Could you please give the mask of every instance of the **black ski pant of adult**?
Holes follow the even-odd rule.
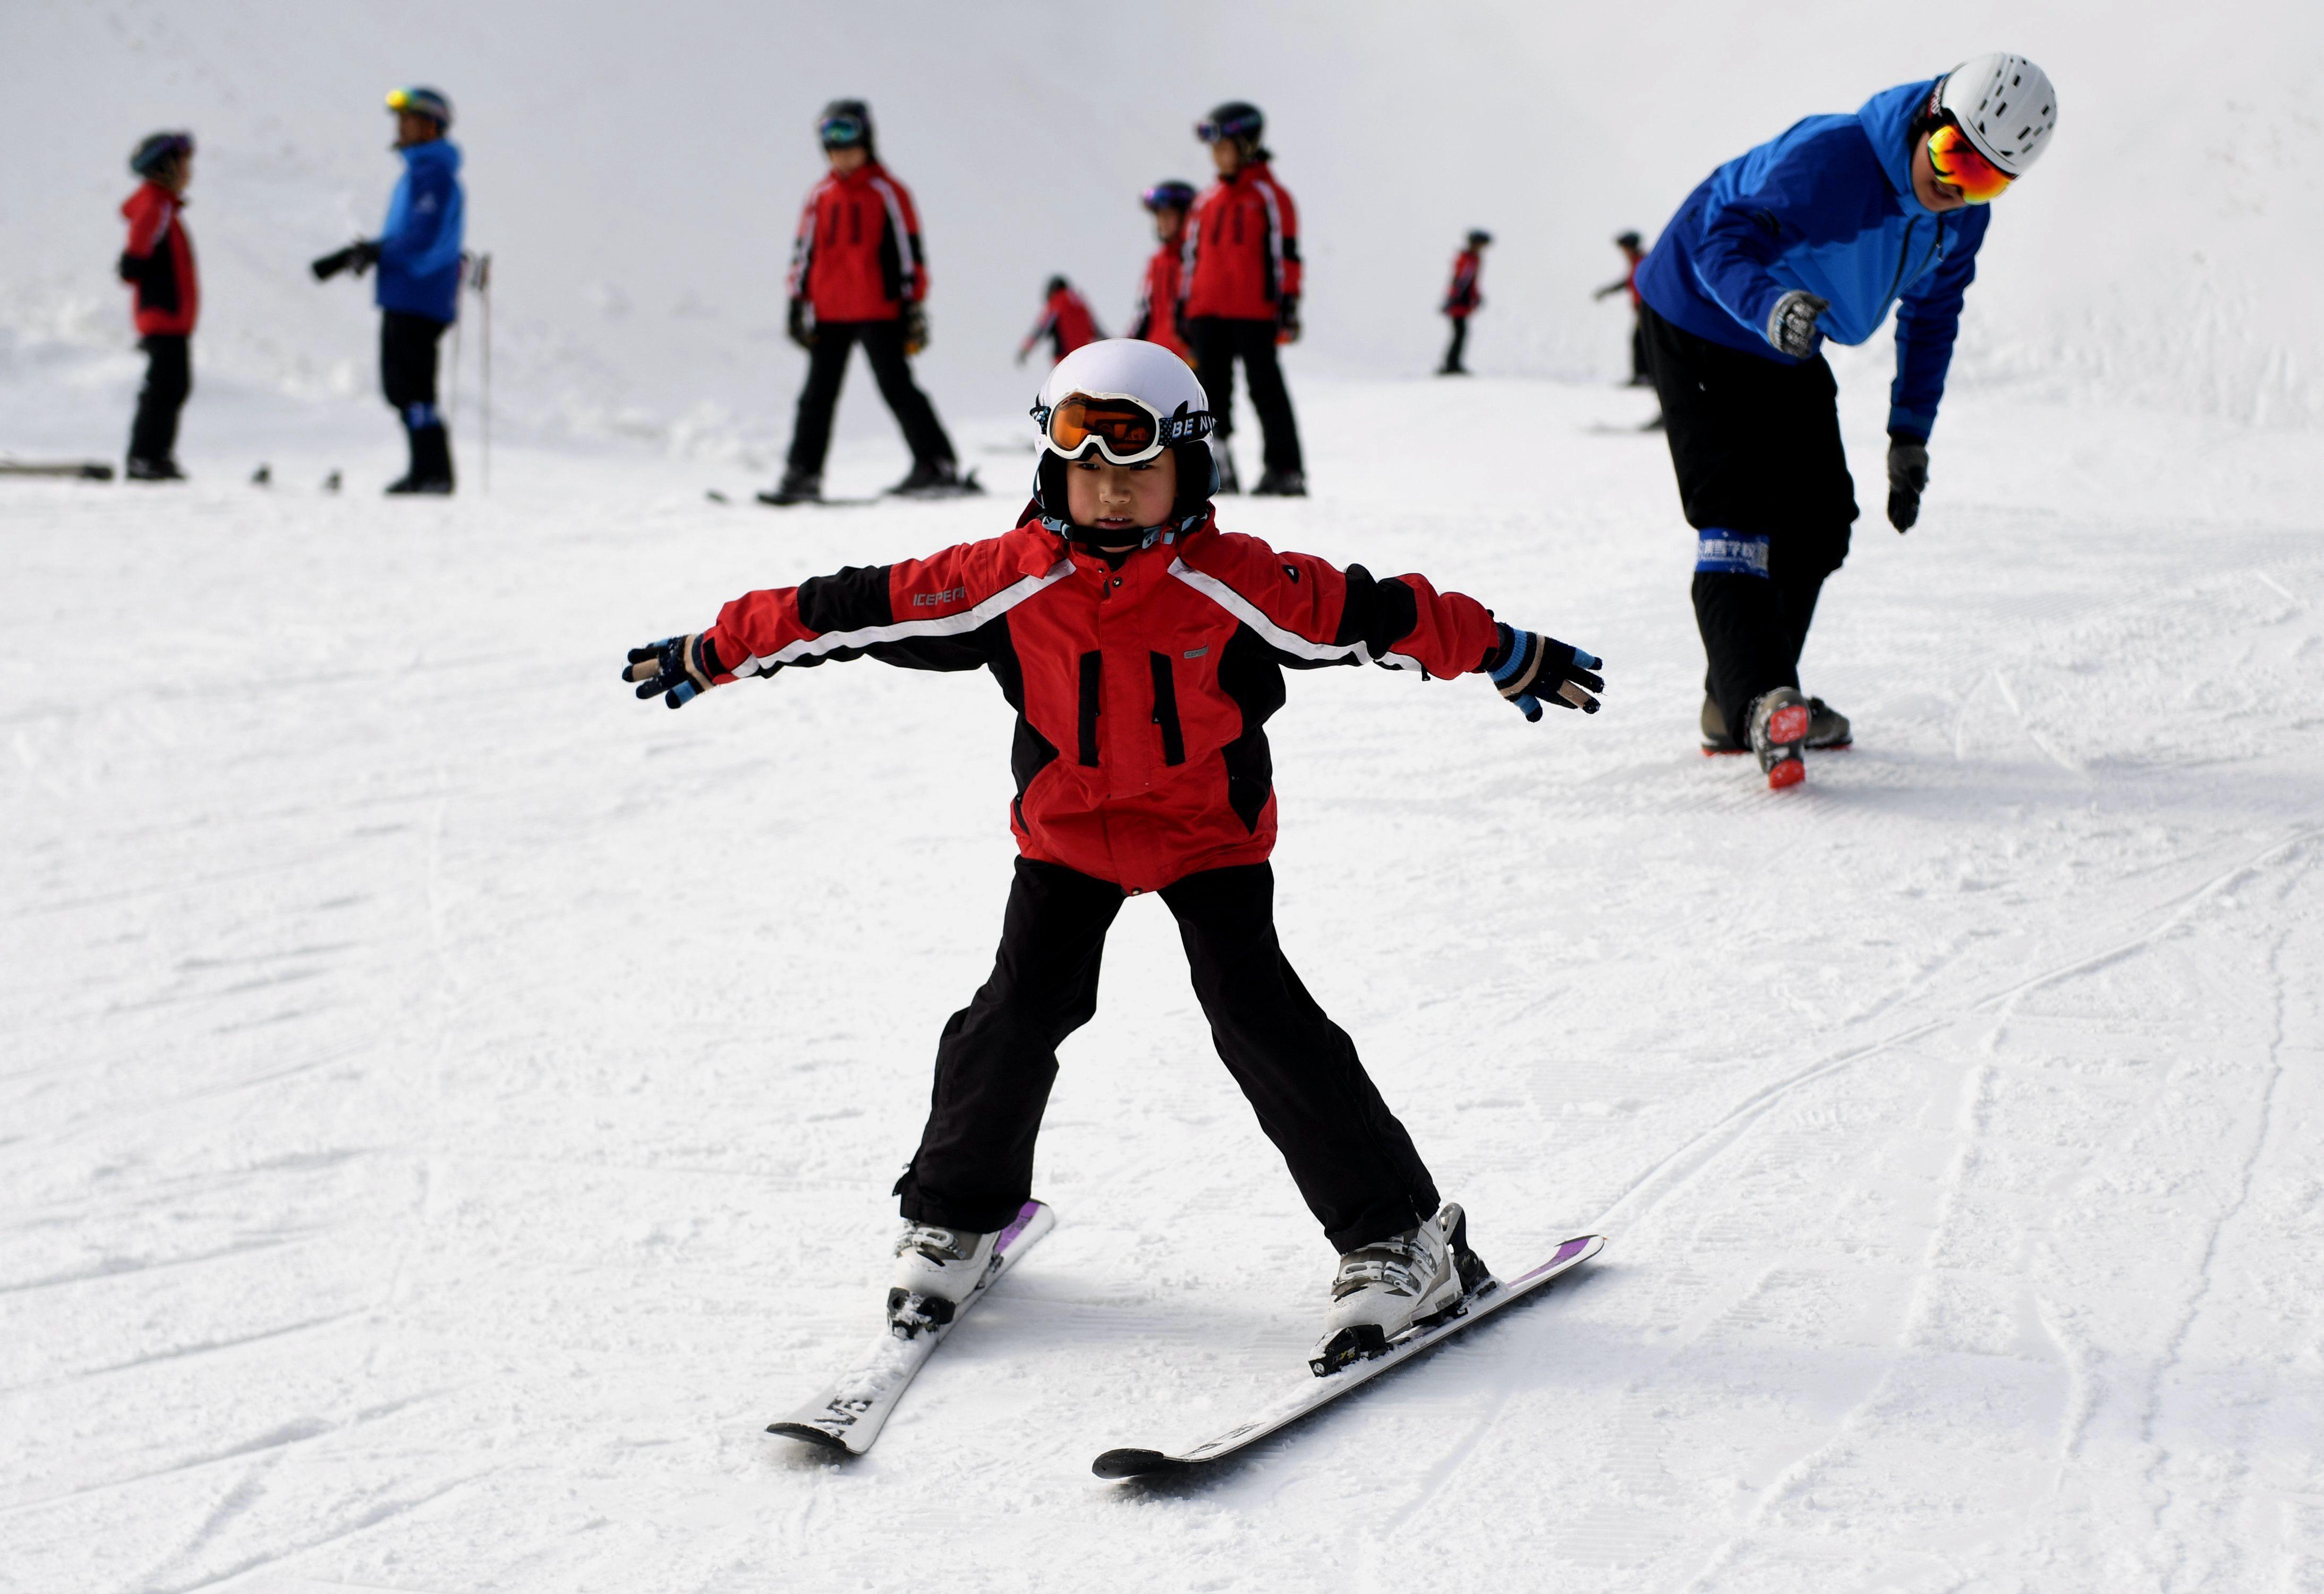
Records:
[[[1272,915],[1272,867],[1263,863],[1195,872],[1158,892],[1177,921],[1196,996],[1210,1021],[1214,1045],[1333,1246],[1342,1251],[1409,1230],[1435,1212],[1439,1197],[1417,1151],[1363,1069],[1351,1038],[1322,1011],[1281,953]],[[905,1219],[982,1233],[1004,1227],[1029,1197],[1035,1140],[1057,1068],[1056,1047],[1094,1014],[1104,937],[1125,898],[1120,887],[1055,864],[1019,859],[993,972],[968,1007],[950,1018],[939,1043],[930,1117],[913,1160],[897,1186]]]
[[[187,336],[154,334],[141,337],[139,346],[148,356],[147,371],[135,410],[128,451],[130,460],[158,465],[173,460],[180,411],[192,389],[189,339]]]
[[[1443,369],[1446,373],[1464,372],[1462,362],[1468,327],[1468,318],[1455,316],[1452,320],[1451,340],[1444,359]]]
[[[1696,336],[1642,305],[1639,313],[1684,511],[1700,539],[1692,597],[1708,661],[1706,688],[1738,742],[1748,740],[1748,712],[1755,698],[1778,686],[1799,687],[1798,663],[1822,584],[1845,560],[1857,507],[1838,425],[1835,379],[1821,355],[1794,364],[1762,357]]]
[[[1268,471],[1304,475],[1304,458],[1296,425],[1278,358],[1275,320],[1199,317],[1187,322],[1188,339],[1195,358],[1196,373],[1215,417],[1214,433],[1222,438],[1232,435],[1233,363],[1240,358],[1252,407],[1258,411],[1264,436],[1263,463]]]
[[[382,316],[381,362],[383,395],[404,426],[410,452],[410,478],[449,483],[454,475],[447,430],[438,408],[438,345],[449,323],[407,312],[387,310]]]
[[[898,420],[917,465],[954,464],[954,451],[927,397],[914,381],[904,348],[901,321],[879,321],[816,323],[807,380],[798,398],[788,465],[793,474],[820,477],[827,456],[834,415],[852,349],[861,343],[882,398]]]

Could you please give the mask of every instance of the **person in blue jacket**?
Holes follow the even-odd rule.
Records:
[[[1883,90],[1852,115],[1814,115],[1714,171],[1682,204],[1636,275],[1640,317],[1684,511],[1700,539],[1692,595],[1709,664],[1701,724],[1705,752],[1753,751],[1773,788],[1803,779],[1803,750],[1849,744],[1847,718],[1801,694],[1797,662],[1823,581],[1843,563],[1858,511],[1838,428],[1835,380],[1819,348],[1825,337],[1853,346],[1871,338],[1895,307],[1897,360],[1888,417],[1888,518],[1900,533],[1914,526],[1927,478],[1928,448],[1962,308],[1995,199],[2041,156],[2055,125],[2055,97],[2045,73],[2024,57],[1996,52],[1967,62],[1942,77]]]
[[[415,86],[390,93],[385,103],[397,118],[396,150],[405,161],[378,238],[356,245],[355,267],[376,264],[375,301],[382,312],[381,358],[384,396],[405,427],[410,456],[407,475],[385,489],[390,493],[450,494],[456,484],[447,434],[437,404],[438,343],[456,318],[463,272],[464,193],[458,180],[461,152],[446,136],[453,116],[448,99],[437,89]]]

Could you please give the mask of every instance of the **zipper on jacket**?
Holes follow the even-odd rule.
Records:
[[[1185,761],[1183,737],[1176,698],[1171,660],[1167,653],[1150,651],[1149,658],[1155,692],[1153,723],[1159,726],[1166,766],[1182,765]]]
[[[1079,764],[1094,769],[1100,764],[1097,733],[1101,684],[1102,653],[1094,650],[1082,654],[1079,663],[1080,693],[1078,719]]]
[[[1905,271],[1909,262],[1913,232],[1917,224],[1917,217],[1908,217],[1906,232],[1901,243],[1899,260],[1895,277],[1881,305],[1884,314],[1887,304],[1895,299],[1904,281]]]

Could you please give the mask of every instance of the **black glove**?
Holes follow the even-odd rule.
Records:
[[[1288,345],[1298,341],[1302,332],[1298,302],[1296,297],[1286,297],[1281,300],[1278,309],[1277,341],[1278,345]]]
[[[1606,683],[1594,672],[1604,661],[1572,646],[1530,631],[1515,630],[1505,622],[1499,625],[1499,647],[1484,666],[1499,691],[1524,714],[1529,723],[1541,720],[1543,701],[1593,714],[1601,706],[1593,693],[1603,692]]]
[[[1889,484],[1886,516],[1900,535],[1909,530],[1917,521],[1921,499],[1928,481],[1928,452],[1924,441],[1906,435],[1893,434],[1886,458]]]
[[[928,341],[928,327],[925,309],[920,303],[913,302],[904,308],[901,321],[903,352],[908,356],[916,356],[925,349]]]
[[[359,241],[343,249],[318,258],[310,263],[310,271],[318,281],[327,281],[335,276],[351,270],[359,277],[370,269],[379,257],[379,244],[370,241]]]
[[[1814,355],[1822,337],[1815,324],[1818,317],[1830,301],[1801,289],[1784,293],[1772,309],[1766,333],[1768,341],[1779,351],[1796,359],[1805,360]]]
[[[642,701],[662,695],[669,708],[676,709],[713,686],[724,669],[713,645],[705,636],[697,633],[665,639],[647,646],[630,650],[622,680],[637,684],[636,696]]]
[[[816,330],[810,322],[808,302],[802,299],[795,299],[789,301],[787,318],[787,335],[794,344],[805,350],[812,350],[817,340]]]

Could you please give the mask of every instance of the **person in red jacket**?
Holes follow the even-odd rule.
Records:
[[[1147,189],[1141,200],[1152,217],[1158,246],[1148,261],[1128,336],[1158,343],[1192,364],[1193,355],[1178,334],[1176,311],[1185,219],[1196,195],[1192,184],[1177,180],[1166,180]]]
[[[1493,243],[1490,234],[1476,228],[1468,234],[1464,247],[1456,256],[1452,278],[1441,309],[1452,322],[1451,341],[1438,375],[1469,375],[1462,363],[1469,318],[1483,301],[1479,288],[1482,250]]]
[[[1264,471],[1254,493],[1305,496],[1306,488],[1299,436],[1277,356],[1277,346],[1297,341],[1302,272],[1296,210],[1290,196],[1270,174],[1271,153],[1260,144],[1265,118],[1257,107],[1243,101],[1221,104],[1196,127],[1197,136],[1210,145],[1219,180],[1196,200],[1185,229],[1179,307],[1181,335],[1194,351],[1198,375],[1216,408],[1225,491],[1236,491],[1231,455],[1222,443],[1232,432],[1231,401],[1234,362],[1240,359],[1253,407],[1258,410],[1264,433]]]
[[[927,331],[924,304],[928,284],[917,215],[909,191],[877,160],[871,114],[862,100],[835,100],[825,106],[816,126],[831,170],[808,194],[799,222],[788,280],[788,333],[811,355],[807,377],[798,400],[785,475],[774,492],[759,494],[764,502],[786,504],[818,499],[834,413],[852,348],[862,345],[883,399],[898,419],[915,463],[891,493],[934,496],[975,490],[958,475],[954,448],[925,392],[915,382],[907,359],[925,347]]]
[[[890,1313],[899,1332],[948,1318],[990,1260],[993,1239],[1029,1200],[1034,1146],[1063,1039],[1093,1015],[1104,935],[1127,897],[1157,893],[1176,918],[1216,1047],[1342,1259],[1320,1354],[1335,1362],[1382,1348],[1419,1318],[1457,1301],[1461,1222],[1362,1067],[1351,1040],[1321,1009],[1285,958],[1274,923],[1271,854],[1279,819],[1264,723],[1286,700],[1283,670],[1373,662],[1426,679],[1483,674],[1532,721],[1546,704],[1597,710],[1598,659],[1499,621],[1481,604],[1412,575],[1386,578],[1220,530],[1213,510],[1212,406],[1185,364],[1152,342],[1123,339],[1089,345],[1055,367],[1033,411],[1044,442],[1034,497],[1013,530],[896,565],[854,568],[734,599],[706,630],[632,650],[623,677],[674,708],[731,681],[867,656],[910,669],[991,672],[1017,715],[1010,823],[1019,852],[993,974],[938,1041],[933,1111],[897,1191],[907,1223]]]
[[[119,277],[134,290],[134,323],[149,364],[133,421],[124,473],[130,480],[178,481],[185,478],[173,456],[180,412],[192,387],[189,343],[198,317],[199,287],[192,245],[181,218],[195,146],[190,132],[163,132],[147,136],[131,155],[128,165],[142,184],[120,207],[128,226],[127,242],[116,265]]]
[[[1633,229],[1618,235],[1614,241],[1626,258],[1625,275],[1597,289],[1592,298],[1601,300],[1618,293],[1627,293],[1635,314],[1631,343],[1632,363],[1631,386],[1651,386],[1653,382],[1647,369],[1643,323],[1637,316],[1642,301],[1636,285],[1637,272],[1646,256],[1640,235]]]
[[[1051,339],[1053,362],[1102,337],[1087,302],[1063,276],[1055,276],[1046,284],[1044,312],[1020,346],[1015,362],[1021,366],[1039,340],[1046,336]]]

